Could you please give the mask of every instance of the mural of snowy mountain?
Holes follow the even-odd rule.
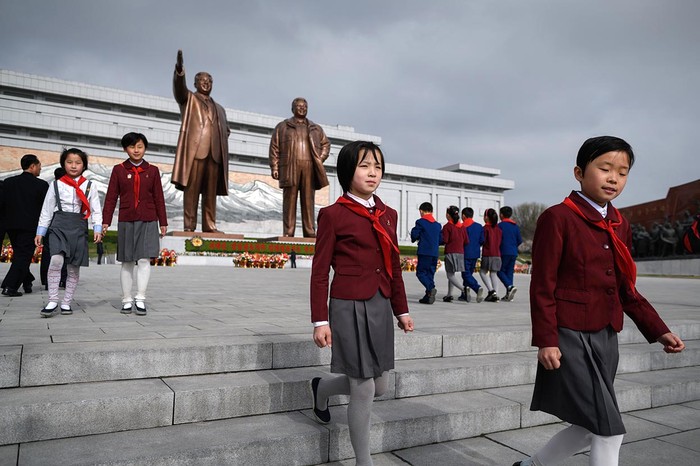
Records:
[[[282,191],[258,180],[241,185],[229,183],[229,193],[227,197],[221,196],[217,197],[217,227],[226,233],[241,234],[250,237],[268,237],[282,235]],[[161,180],[163,187],[169,226],[167,230],[181,230],[183,226],[183,192],[176,189],[171,182],[171,173],[161,173]],[[93,189],[97,189],[103,202],[112,170],[112,165],[108,166],[95,163],[90,165],[84,176],[93,182]],[[48,182],[52,180],[54,171],[59,165],[43,165],[40,177]],[[3,178],[19,174],[21,170],[2,173]],[[117,210],[112,222],[115,226],[118,213]],[[198,229],[202,228],[198,218]],[[297,230],[302,231],[300,225]]]

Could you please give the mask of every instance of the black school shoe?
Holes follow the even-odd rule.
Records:
[[[16,290],[5,289],[2,293],[4,295],[10,297],[18,297],[23,296],[23,293]]]
[[[147,314],[147,310],[144,302],[137,302],[135,305],[135,314],[139,316],[143,316]]]
[[[430,294],[426,294],[425,296],[420,299],[419,300],[418,302],[422,304],[432,304],[433,301],[434,303],[434,296],[431,302],[431,298]]]
[[[41,317],[46,318],[50,318],[59,313],[61,308],[57,305],[56,307],[52,309],[48,309],[47,307],[43,308],[40,313]]]
[[[454,298],[450,295],[449,295],[442,297],[443,302],[452,302]]]
[[[73,311],[71,307],[69,305],[68,308],[63,308],[65,307],[61,306],[60,311],[61,315],[72,315],[73,313]]]
[[[321,378],[318,377],[311,379],[310,384],[312,399],[313,414],[318,422],[322,424],[328,424],[331,420],[331,416],[328,407],[324,410],[317,409],[317,396],[318,386],[320,382]]]

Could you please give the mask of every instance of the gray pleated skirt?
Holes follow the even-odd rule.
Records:
[[[84,214],[78,213],[60,211],[56,211],[47,230],[51,233],[49,236],[49,249],[52,255],[63,253],[65,258],[65,263],[78,266],[89,266],[88,249],[88,225],[87,220],[83,218]]]
[[[559,327],[559,347],[562,354],[560,369],[547,370],[539,363],[531,407],[533,411],[543,411],[556,416],[565,421],[585,428],[597,435],[606,436],[626,434],[617,403],[613,385],[619,359],[617,334],[610,326],[598,332],[582,332]]]
[[[452,273],[461,272],[465,271],[464,255],[457,253],[447,253],[444,258],[445,268],[445,272]]]
[[[142,259],[148,259],[158,257],[160,250],[158,221],[145,222],[139,221],[133,222],[118,222],[117,260],[120,262],[133,262]]]
[[[372,378],[379,377],[382,373],[394,368],[394,342],[393,311],[389,300],[378,291],[374,297],[366,301],[359,301],[331,298],[329,305],[329,321],[332,333],[332,348],[331,373],[341,373],[353,378]]]

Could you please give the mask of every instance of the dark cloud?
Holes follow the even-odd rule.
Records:
[[[696,23],[700,15],[700,3],[692,0],[543,1],[441,1],[403,0],[226,2],[222,1],[173,2],[162,0],[123,0],[119,2],[76,0],[61,2],[3,0],[0,4],[0,68],[170,97],[170,79],[177,49],[183,48],[188,75],[205,69],[215,77],[214,96],[227,107],[287,117],[291,99],[300,95],[310,100],[310,118],[324,123],[352,125],[357,131],[381,136],[389,162],[434,168],[458,162],[500,168],[504,177],[515,180],[516,189],[506,194],[506,202],[557,202],[576,185],[572,173],[574,155],[585,138],[603,133],[627,138],[639,157],[619,205],[628,205],[665,196],[668,187],[696,179],[692,136],[699,123],[696,87],[700,77],[700,59],[695,49],[700,37]]]

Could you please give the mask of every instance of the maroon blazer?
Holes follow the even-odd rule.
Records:
[[[455,226],[452,222],[447,222],[442,229],[442,242],[444,245],[444,253],[446,254],[453,253],[464,254],[464,249],[470,242],[465,228]]]
[[[484,242],[482,248],[482,257],[500,257],[500,247],[502,239],[502,230],[497,225],[493,226],[488,223],[484,224]]]
[[[629,316],[649,342],[653,342],[669,330],[650,303],[637,292],[633,295],[620,278],[615,267],[612,244],[607,232],[591,225],[564,204],[559,204],[545,210],[538,219],[532,247],[532,270],[530,292],[532,331],[532,345],[540,347],[558,347],[558,327],[581,331],[597,332],[609,325],[617,332],[621,331],[624,319],[623,312]],[[576,192],[572,192],[569,197],[590,220],[600,220],[600,214]],[[621,225],[616,228],[615,233],[630,247],[631,243],[631,232],[629,224],[623,216]],[[609,204],[607,218],[615,221],[619,220]]]
[[[113,167],[105,199],[103,210],[103,224],[111,225],[113,214],[119,198],[119,222],[145,221],[158,221],[161,226],[167,226],[167,219],[164,198],[159,169],[143,160],[141,167],[145,169],[140,175],[140,191],[138,208],[134,208],[134,176],[130,168],[133,164],[128,160]]]
[[[396,252],[392,252],[392,279],[385,268],[380,242],[369,220],[356,214],[341,204],[335,203],[320,210],[318,217],[318,224],[315,251],[313,259],[310,287],[311,322],[328,321],[329,274],[331,266],[334,271],[333,280],[330,286],[330,297],[348,300],[369,300],[379,290],[383,296],[390,299],[394,315],[407,313],[408,309],[399,256]],[[396,228],[398,215],[395,210],[387,206],[375,195],[376,209],[385,210],[385,214],[381,218],[381,222],[395,244],[397,244]]]

